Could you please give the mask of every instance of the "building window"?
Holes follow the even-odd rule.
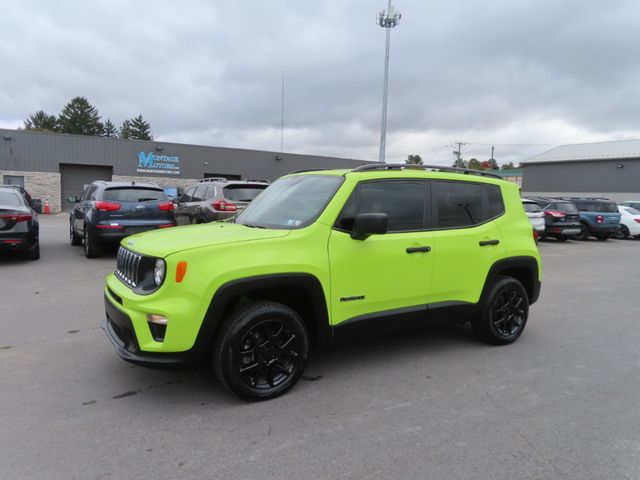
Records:
[[[3,178],[3,183],[7,185],[17,185],[23,187],[25,186],[24,180],[24,176],[20,176],[4,175]]]

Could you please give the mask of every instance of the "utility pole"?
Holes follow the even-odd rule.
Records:
[[[382,10],[378,16],[378,24],[382,27],[386,29],[386,39],[385,62],[383,92],[383,98],[380,139],[379,156],[379,162],[385,162],[386,138],[387,108],[389,59],[390,43],[390,30],[398,24],[402,14],[395,12],[391,4],[391,0],[388,0],[388,11]]]
[[[281,107],[281,134],[280,151],[281,155],[283,153],[284,139],[284,112],[285,90],[285,82],[284,73],[283,71],[282,78],[282,84]]]
[[[494,160],[494,147],[492,144],[491,151],[491,160]]]
[[[453,154],[455,154],[457,158],[455,164],[456,167],[460,168],[463,166],[462,163],[461,147],[468,144],[465,142],[458,141],[460,142],[455,142],[453,146],[457,146],[457,150],[453,150]]]

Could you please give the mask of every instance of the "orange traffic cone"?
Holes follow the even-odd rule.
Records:
[[[51,209],[48,200],[45,200],[44,210],[44,214],[51,214]]]

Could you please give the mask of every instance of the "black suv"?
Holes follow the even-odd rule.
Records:
[[[581,232],[580,214],[575,204],[570,201],[552,198],[538,197],[528,197],[536,202],[542,209],[545,215],[545,230],[541,236],[541,240],[549,237],[553,237],[560,241],[565,241]]]
[[[204,178],[197,184],[192,186],[183,194],[179,197],[174,214],[178,225],[207,223],[213,221],[225,220],[237,214],[243,209],[260,193],[269,186],[269,182],[265,180],[231,181],[224,178]]]
[[[87,258],[92,258],[100,255],[100,246],[107,243],[116,244],[125,237],[136,233],[161,228],[176,226],[173,214],[174,204],[170,201],[162,188],[155,184],[148,183],[95,181],[87,187],[80,197],[74,196],[68,197],[66,201],[76,204],[70,213],[70,241],[72,245],[84,244],[84,251]]]
[[[26,197],[22,194],[21,190],[12,186],[0,186],[0,251],[14,251],[23,253],[28,259],[35,260],[40,259],[39,238],[39,226],[37,214],[30,205]]]

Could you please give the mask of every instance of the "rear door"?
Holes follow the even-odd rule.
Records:
[[[505,255],[505,249],[502,234],[498,226],[500,217],[505,213],[500,187],[492,184],[463,181],[433,180],[432,193],[433,251],[434,255],[433,276],[431,289],[429,297],[430,303],[451,302],[467,302],[476,303],[479,299],[490,267]]]

